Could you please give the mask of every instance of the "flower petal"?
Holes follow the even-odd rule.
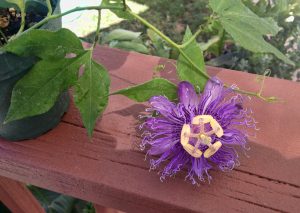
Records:
[[[207,114],[208,107],[210,110],[214,109],[222,100],[225,94],[226,93],[222,83],[216,78],[212,78],[212,79],[208,81],[205,87],[204,91],[201,96],[200,106],[201,110],[201,114]]]
[[[179,140],[174,140],[171,138],[165,137],[167,138],[160,138],[155,141],[152,142],[152,145],[148,152],[151,155],[158,155],[163,153],[169,150],[177,143],[179,143]]]
[[[171,120],[176,123],[181,123],[183,122],[179,119],[177,119],[183,116],[179,115],[176,104],[173,103],[169,101],[166,97],[162,96],[153,96],[149,101],[150,104],[154,110],[158,112],[166,118]]]
[[[184,104],[185,108],[189,109],[189,106],[196,107],[198,106],[199,102],[199,98],[196,92],[195,91],[194,86],[188,82],[184,81],[180,83],[178,87],[178,93],[179,101]]]

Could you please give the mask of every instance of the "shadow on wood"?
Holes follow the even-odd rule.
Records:
[[[252,149],[248,152],[249,158],[240,153],[241,166],[230,172],[212,171],[212,184],[202,183],[199,188],[184,181],[185,171],[181,172],[173,179],[169,179],[162,183],[156,171],[149,172],[148,162],[144,160],[145,154],[133,148],[135,144],[140,142],[141,138],[136,129],[138,122],[137,116],[144,111],[143,106],[147,107],[147,104],[138,104],[122,96],[111,96],[108,107],[102,118],[98,121],[92,142],[90,142],[84,129],[77,109],[72,105],[63,120],[57,128],[43,136],[25,143],[10,143],[0,140],[0,175],[69,195],[127,212],[181,212],[231,212],[235,211],[252,212],[297,212],[300,207],[300,171],[299,167],[300,157],[299,128],[300,113],[299,109],[300,101],[300,85],[289,81],[272,78],[266,78],[264,95],[279,96],[285,103],[269,104],[253,98],[246,106],[251,107],[261,130],[257,132],[257,137],[250,139],[249,145]],[[96,51],[96,60],[103,63],[110,71],[112,75],[112,91],[150,80],[153,75],[153,69],[158,63],[167,62],[161,58],[98,47]],[[255,75],[223,69],[208,67],[209,75],[215,75],[228,84],[236,83],[243,89],[256,91],[260,85],[255,84]],[[166,74],[162,73],[175,81],[173,65],[168,65]],[[115,55],[126,57],[126,61],[118,68],[113,64],[118,63],[118,59]]]

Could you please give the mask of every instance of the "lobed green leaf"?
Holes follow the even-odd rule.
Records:
[[[123,95],[135,101],[140,102],[144,102],[149,100],[152,96],[156,96],[161,95],[165,96],[170,100],[175,100],[177,97],[177,86],[171,82],[165,79],[161,78],[156,78],[143,84],[123,89],[113,93],[112,95],[114,95],[118,94]]]
[[[209,4],[213,11],[219,15],[221,23],[226,31],[232,36],[235,41],[243,47],[251,51],[261,53],[272,53],[278,58],[282,60],[287,64],[294,65],[294,62],[293,62],[277,49],[269,43],[264,40],[263,35],[276,35],[280,29],[275,21],[271,18],[261,18],[254,13],[248,8],[243,4],[241,0],[210,0]]]
[[[191,82],[195,87],[200,87],[201,91],[203,89],[207,81],[207,79],[203,77],[203,75],[196,69],[180,54],[177,63],[177,72],[180,79],[180,80],[187,81]],[[199,69],[205,72],[206,72],[204,60],[203,53],[200,47],[196,41],[197,40],[193,40],[189,45],[182,49],[186,55],[190,58]],[[188,26],[187,28],[183,39],[183,43],[189,41],[192,36],[193,36]]]

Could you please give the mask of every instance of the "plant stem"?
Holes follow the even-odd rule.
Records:
[[[200,72],[201,75],[207,79],[210,79],[211,78],[207,73],[202,70],[192,61],[190,57],[186,55],[186,53],[182,50],[183,49],[179,47],[178,50],[183,57],[196,69]]]
[[[49,21],[53,19],[59,18],[74,12],[85,10],[98,10],[98,21],[96,33],[94,42],[91,50],[93,50],[99,40],[101,16],[101,9],[110,9],[125,10],[126,11],[146,26],[152,30],[173,47],[177,49],[184,58],[197,70],[207,79],[212,79],[209,75],[199,68],[183,50],[183,48],[187,46],[200,34],[202,30],[201,25],[193,36],[188,41],[181,45],[178,44],[173,41],[167,36],[165,35],[159,30],[147,21],[138,15],[129,10],[126,10],[126,2],[123,0],[123,7],[113,6],[96,6],[80,7],[76,7],[63,13],[52,15],[52,8],[49,0],[45,0],[47,1],[48,13],[47,17],[41,21],[37,23],[27,30],[25,32],[38,28],[43,25]],[[236,92],[247,95],[256,97],[261,99],[265,101],[271,102],[275,100],[275,97],[264,97],[261,95],[262,89],[257,93],[238,89],[232,89]],[[21,12],[22,18],[21,27],[16,37],[23,32],[25,25],[25,11]],[[224,85],[225,87],[229,87],[228,85]]]
[[[209,26],[212,22],[213,20],[217,19],[214,15],[213,13],[211,16],[210,14],[210,16],[205,24],[201,24],[198,28],[198,29],[190,39],[186,42],[180,45],[178,45],[182,48],[184,48],[189,45],[192,41],[196,39],[203,30],[203,29],[205,26]]]
[[[46,2],[48,10],[47,17],[51,16],[53,11],[52,8],[52,6],[50,0],[46,0]]]
[[[63,16],[67,15],[74,12],[86,10],[94,10],[111,9],[119,9],[119,10],[123,9],[122,7],[112,6],[89,6],[85,7],[76,7],[63,13],[52,15],[48,16],[41,21],[37,23],[27,30],[28,31],[38,28],[48,22],[53,19],[59,18]]]
[[[137,19],[146,26],[152,30],[157,34],[163,39],[167,42],[172,46],[178,49],[179,47],[179,45],[172,41],[169,37],[165,35],[155,27],[147,21],[137,14],[136,14],[129,10],[127,10],[127,12]]]
[[[247,91],[239,89],[233,89],[234,91],[239,93],[242,94],[246,95],[255,96],[257,97],[258,95],[258,93],[254,92]],[[224,84],[224,87],[228,88],[231,86]]]
[[[93,49],[95,48],[99,40],[100,36],[100,32],[101,16],[101,10],[98,10],[98,15],[97,28],[95,34],[94,42],[92,48]]]
[[[17,34],[18,35],[22,33],[24,31],[25,27],[25,20],[26,16],[25,9],[23,8],[21,8],[21,25],[19,30]]]
[[[129,10],[127,10],[127,12],[137,19],[146,26],[152,30],[156,33],[163,39],[173,47],[177,49],[184,58],[196,69],[207,79],[211,78],[210,77],[194,63],[186,54],[182,49],[181,45],[179,45],[171,40],[168,36],[165,35],[155,27],[147,21],[138,15]],[[198,33],[200,33],[199,31]]]
[[[259,90],[259,92],[255,92],[247,91],[235,88],[235,89],[232,90],[238,93],[254,97],[258,98],[262,100],[270,103],[275,102],[281,101],[276,97],[272,97],[274,96],[269,97],[265,96],[262,96],[262,89]],[[225,84],[224,83],[224,87],[229,88],[230,88],[230,86]]]
[[[202,31],[203,29],[202,30],[202,25],[201,25],[193,36],[186,42],[180,45],[178,45],[182,48],[184,48],[194,41]]]
[[[155,27],[147,21],[138,15],[129,10],[126,11],[146,26],[152,30],[173,47],[177,49],[184,58],[196,69],[207,79],[211,79],[211,77],[206,73],[199,68],[198,67],[191,59],[183,50],[183,48],[187,46],[201,33],[202,29],[201,25],[195,34],[194,34],[192,38],[185,43],[181,45],[179,45],[171,40],[168,36],[165,35]],[[272,102],[276,101],[274,97],[264,97],[261,95],[261,91],[257,93],[258,92],[244,91],[246,90],[236,89],[232,89],[236,92],[246,95],[253,96],[268,102]],[[229,87],[228,85],[224,85],[224,87]],[[209,24],[211,21],[210,19]]]

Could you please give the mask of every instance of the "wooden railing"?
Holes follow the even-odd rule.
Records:
[[[300,138],[299,134],[300,120],[300,85],[294,82],[272,78],[266,78],[264,94],[280,97],[284,102],[269,104],[253,98],[248,104],[252,109],[260,128],[256,138],[250,138],[249,158],[240,153],[241,166],[230,172],[211,171],[213,179],[211,184],[203,183],[200,187],[196,187],[184,181],[184,173],[179,174],[175,178],[160,182],[157,172],[149,172],[148,162],[144,160],[146,155],[133,146],[141,140],[137,127],[139,122],[138,115],[144,111],[146,104],[136,103],[122,96],[114,96],[110,97],[109,105],[102,118],[98,121],[93,139],[89,142],[86,131],[83,127],[77,110],[72,104],[69,110],[58,127],[37,139],[19,143],[11,143],[0,139],[0,164],[1,186],[0,197],[13,211],[18,212],[27,201],[19,198],[23,185],[13,180],[31,184],[86,200],[96,204],[128,212],[228,212],[240,211],[245,212],[298,212],[300,207]],[[153,77],[153,71],[158,64],[164,64],[165,68],[160,74],[176,82],[173,62],[157,57],[122,51],[114,49],[97,47],[94,58],[102,63],[109,69],[112,79],[112,91],[147,81]],[[217,76],[229,84],[233,83],[244,89],[257,90],[259,86],[254,83],[256,75],[219,68],[208,67],[209,74]],[[24,212],[39,212],[39,208],[36,203],[31,205],[34,210]],[[10,197],[6,200],[8,192]]]

